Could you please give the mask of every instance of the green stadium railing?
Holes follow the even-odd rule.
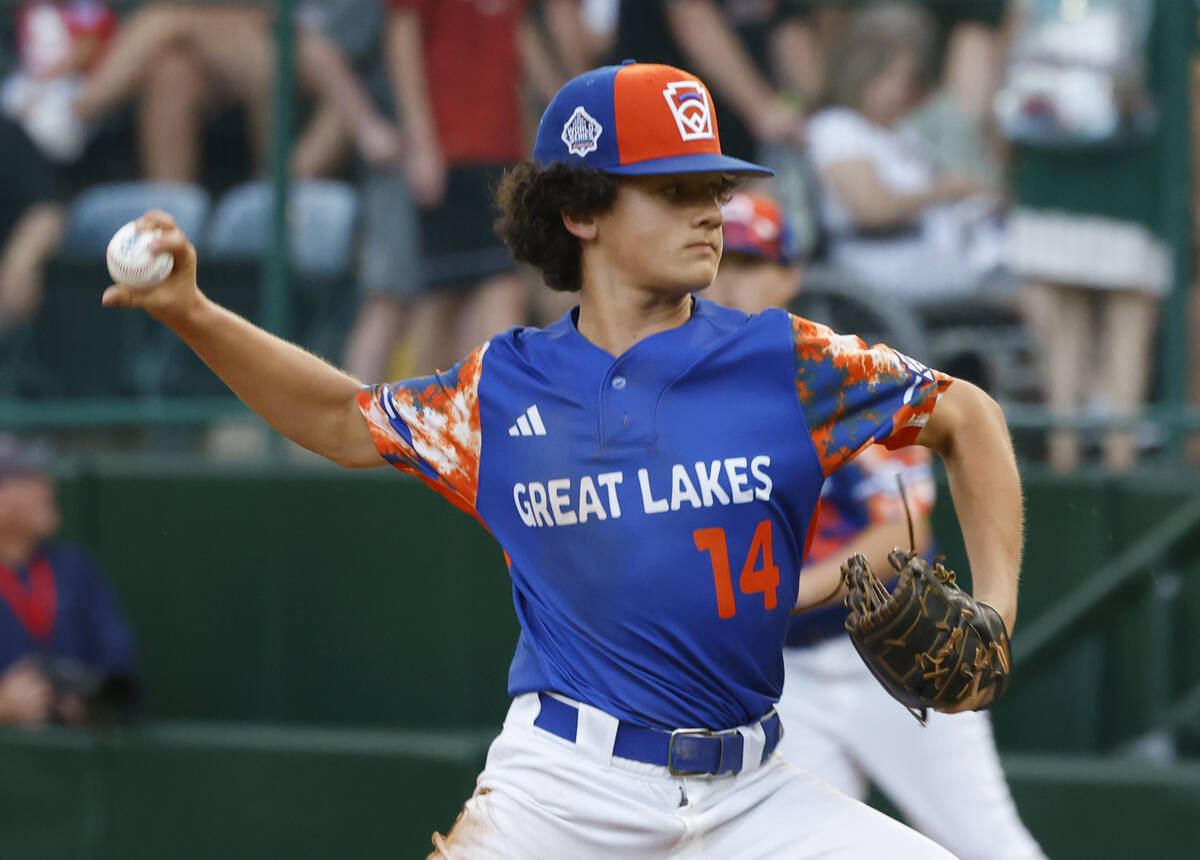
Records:
[[[9,429],[104,427],[131,425],[160,425],[205,423],[221,418],[251,414],[237,399],[229,398],[163,399],[135,399],[87,398],[26,402],[0,402],[0,426]]]
[[[1013,670],[1027,669],[1052,656],[1056,646],[1088,620],[1114,604],[1133,587],[1147,587],[1147,599],[1129,611],[1143,613],[1144,647],[1147,658],[1143,663],[1138,693],[1149,709],[1148,729],[1138,738],[1123,745],[1125,749],[1135,749],[1140,741],[1158,738],[1174,749],[1174,734],[1200,717],[1200,680],[1179,694],[1172,695],[1173,660],[1175,655],[1172,605],[1181,588],[1181,575],[1172,557],[1193,545],[1200,534],[1200,493],[1196,493],[1104,566],[1090,574],[1074,588],[1062,594],[1013,640]]]

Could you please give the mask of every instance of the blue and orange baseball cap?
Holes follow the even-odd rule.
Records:
[[[590,167],[615,175],[654,175],[680,173],[723,172],[744,175],[774,175],[769,168],[722,154],[713,102],[707,87],[695,76],[672,66],[629,62],[597,68],[574,78],[560,89],[541,118],[532,158],[539,164],[559,163],[577,167]]]
[[[768,195],[756,192],[740,191],[734,193],[722,207],[723,222],[722,227],[724,253],[742,254],[784,265],[789,265],[798,261],[793,234],[787,216],[778,202]]]

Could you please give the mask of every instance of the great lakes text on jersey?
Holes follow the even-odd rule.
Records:
[[[751,456],[671,465],[670,474],[651,474],[647,468],[637,469],[636,477],[626,482],[625,472],[614,471],[582,476],[577,480],[562,478],[513,484],[513,500],[521,520],[529,527],[566,526],[585,523],[590,519],[603,520],[622,517],[622,500],[640,502],[640,509],[647,514],[677,511],[686,505],[696,509],[769,500],[774,485],[767,469],[772,461],[768,455]]]

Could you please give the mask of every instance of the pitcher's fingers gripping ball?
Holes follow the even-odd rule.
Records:
[[[842,577],[848,591],[844,602],[849,611],[846,627],[859,655],[888,692],[923,722],[928,708],[945,712],[986,709],[1006,690],[1011,662],[1009,637],[1003,620],[993,608],[976,600],[956,585],[955,574],[935,559],[932,567],[913,552],[894,550],[888,558],[900,574],[891,594],[861,554],[852,555],[842,566]]]
[[[140,287],[152,286],[162,282],[172,272],[174,261],[172,255],[164,252],[154,253],[150,250],[151,242],[162,235],[162,229],[139,230],[136,222],[130,221],[123,225],[114,235],[107,246],[106,259],[108,271],[115,282]]]
[[[133,222],[132,236],[127,247],[122,242],[121,233],[129,229],[128,224],[112,239],[107,256],[110,273],[116,283],[105,290],[101,303],[106,307],[141,308],[158,318],[190,304],[199,294],[196,284],[196,251],[170,215],[158,210],[150,210]]]

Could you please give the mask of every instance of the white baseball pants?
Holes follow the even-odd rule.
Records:
[[[617,860],[649,858],[711,858],[715,860],[801,860],[860,860],[872,857],[953,859],[947,852],[924,837],[785,762],[778,752],[757,766],[765,739],[760,728],[747,730],[745,761],[752,764],[737,775],[673,777],[666,768],[612,756],[617,719],[593,708],[581,706],[576,743],[572,743],[532,725],[540,708],[537,693],[514,698],[502,731],[492,745],[475,790],[447,837],[435,833],[432,857],[447,860]]]
[[[811,647],[784,649],[786,673],[783,695],[777,708],[786,730],[777,750],[788,760],[852,797],[866,798],[869,780],[881,789],[913,826],[964,860],[1044,860],[1045,855],[1021,821],[1007,785],[994,742],[990,718],[985,711],[949,715],[931,711],[925,727],[888,694],[863,663],[848,637],[842,636]]]

